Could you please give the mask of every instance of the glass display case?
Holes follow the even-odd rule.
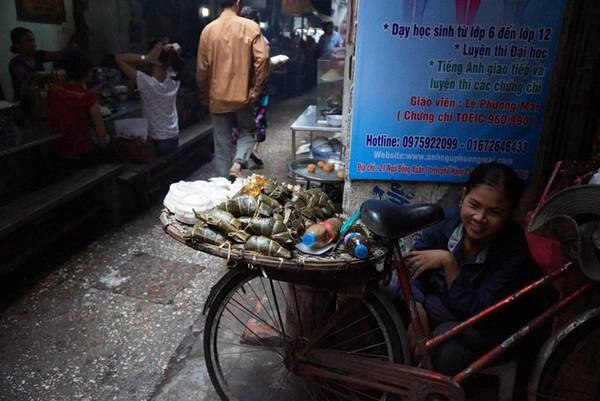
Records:
[[[344,60],[332,58],[330,59],[319,59],[317,73],[317,121],[327,122],[330,115],[342,115],[343,90],[344,84]],[[330,117],[329,121],[330,125],[332,120]],[[338,123],[341,125],[341,118]]]

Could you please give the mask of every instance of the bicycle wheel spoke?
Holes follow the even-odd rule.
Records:
[[[314,399],[317,400],[319,400],[318,395],[318,393],[320,390],[322,394],[322,389],[321,391],[318,385],[314,385],[316,386],[313,386]]]
[[[354,325],[359,323],[364,320],[369,318],[371,316],[367,315],[366,315],[361,318],[349,323],[345,326],[342,327],[331,333],[327,334],[328,335],[323,338],[329,338],[329,337],[337,334],[345,330]]]
[[[350,354],[352,354],[369,349],[379,347],[386,344],[386,342],[384,341],[382,342],[365,347],[356,350],[350,351],[346,351]]]
[[[340,400],[340,396],[341,396],[343,400],[344,398],[349,399],[345,394],[340,393],[329,386],[317,383],[316,385],[319,390],[328,401],[329,399],[325,393],[322,388],[325,388],[330,394],[335,396],[336,400]]]
[[[285,304],[285,305],[289,305],[289,303],[286,296],[286,291],[282,288],[281,283],[280,281],[277,281],[277,283],[279,287],[280,291],[282,295],[283,300]]]
[[[283,335],[285,337],[286,337],[285,330],[282,318],[281,319],[281,314],[278,303],[277,298],[272,280],[270,280],[270,285],[273,296],[273,301],[276,307],[277,316],[278,316],[281,329],[282,329]]]
[[[286,370],[285,370],[281,372],[277,381],[276,380],[277,385],[281,385],[281,382],[282,384],[285,377],[286,379],[287,375],[285,374],[290,372]]]
[[[220,352],[220,355],[236,355],[251,354],[258,353],[271,352],[263,349],[259,349],[261,350],[246,351],[230,352]],[[218,343],[222,345],[224,343]]]
[[[243,291],[244,295],[240,294],[237,290],[231,297],[231,301],[237,303],[246,305],[249,310],[253,309],[257,309],[258,305],[257,303],[252,304],[251,301],[252,298],[247,295],[249,294],[245,291]],[[259,302],[261,297],[258,296],[254,290],[252,284],[247,285],[252,291],[252,292]],[[265,309],[265,311],[268,316],[268,311]],[[259,311],[256,313],[260,313],[260,309]]]
[[[320,392],[325,399],[325,401],[329,401],[329,398],[326,393],[321,390],[321,389],[317,384],[316,388],[319,389]]]
[[[256,337],[261,344],[272,350],[278,354],[283,358],[284,358],[284,355],[282,354],[276,349],[272,347],[270,347],[262,341],[262,338],[251,329],[249,328],[234,315],[232,314],[236,320],[238,320],[242,326],[246,328],[250,333]],[[230,311],[229,311],[230,313],[232,312]]]
[[[277,331],[277,329],[267,323],[263,320],[258,317],[253,316],[249,318],[248,317],[244,318],[245,322],[240,318],[235,317],[236,321],[240,324],[242,329],[243,329],[242,334],[237,335],[240,339],[244,337],[244,331],[249,330],[251,326],[247,323],[251,320],[249,319],[253,319],[259,324],[264,323],[265,327],[273,331],[274,336],[270,336],[266,338],[282,337],[280,332]],[[238,308],[235,304],[231,306]],[[231,328],[229,329],[234,332],[236,331]]]
[[[240,339],[244,338],[243,334],[244,330],[241,330],[241,334],[235,334],[239,332],[240,332],[240,328],[245,329],[246,327],[245,325],[241,323],[241,321],[236,319],[236,323],[237,323],[239,327],[234,328],[228,325],[222,327],[227,330],[228,333],[232,333],[230,337],[234,337],[234,339]],[[235,345],[239,346],[240,344],[229,343],[221,341],[218,342],[221,344],[231,345]],[[247,344],[250,345],[252,344]]]
[[[280,379],[280,383],[281,382],[285,380],[288,380],[290,378],[291,372],[292,371],[286,370]]]
[[[254,290],[253,286],[249,286],[254,294],[257,298],[260,305],[260,310],[256,311],[258,308],[258,304],[255,303],[254,305],[250,304],[248,300],[242,297],[242,302],[241,302],[235,297],[231,297],[231,301],[236,303],[255,319],[260,321],[267,325],[271,329],[275,331],[280,334],[282,333],[276,328],[274,326],[276,323],[275,319],[270,315],[268,310],[262,302],[261,300],[265,296],[259,297]],[[272,323],[267,322],[260,314],[261,311],[265,311],[266,315],[270,319]],[[252,308],[256,309],[253,313]],[[242,303],[246,306],[248,307],[243,307]]]
[[[371,330],[355,336],[351,338],[347,339],[346,339],[340,343],[337,343],[332,346],[336,348],[343,346],[341,345],[343,345],[351,342],[356,340],[357,339],[362,337],[367,336],[376,332],[381,331],[377,328],[372,330]]]
[[[279,334],[284,334],[281,332],[276,328],[270,324],[261,317],[254,312],[246,308],[238,302],[234,301],[237,305],[233,305],[239,308],[238,309],[245,311],[252,317],[258,321],[262,322],[263,323],[271,329],[275,331],[275,332]]]
[[[297,317],[300,330],[300,336],[303,337],[304,335],[302,322],[299,307],[297,295],[296,287],[294,284],[290,284],[293,293],[294,299],[294,303],[296,311],[296,315]]]
[[[285,347],[285,341],[282,340],[281,337],[261,337],[263,343],[256,345],[258,344],[248,343],[249,342],[244,343],[244,340],[248,341],[248,336],[243,333],[250,333],[250,328],[242,323],[242,320],[236,319],[237,322],[240,327],[235,329],[228,326],[224,327],[230,335],[224,340],[218,340],[218,344],[222,345],[226,345],[238,347],[242,346],[249,347],[254,347],[259,345],[276,349],[282,348],[282,351]],[[227,342],[226,340],[237,340],[241,342],[235,343]],[[274,340],[278,340],[279,346],[278,345]],[[241,334],[236,334],[239,332]]]
[[[229,326],[224,326],[224,327],[230,335],[226,336],[226,340],[217,340],[219,345],[226,345],[239,347],[241,346],[250,347],[259,346],[248,342],[244,343],[244,340],[247,340],[247,336],[243,336],[248,326],[243,325],[238,319],[237,322],[240,327],[234,329]],[[285,342],[282,338],[278,336],[279,337],[263,337],[263,346],[269,346],[276,349],[285,349]],[[237,340],[241,342],[235,343],[227,342],[227,340]]]
[[[263,300],[263,298],[267,296],[265,292],[265,295],[263,296],[258,296],[253,286],[250,286],[250,287],[256,298],[265,312],[274,323],[276,321],[264,304],[262,300]],[[267,299],[268,301],[268,296]]]
[[[268,304],[269,304],[272,315],[273,316],[275,316],[275,311],[272,304],[270,297],[268,296],[268,292],[264,282],[264,280],[261,276],[259,279],[259,280],[263,289],[265,296],[266,294]],[[275,324],[276,320],[276,319],[273,317],[272,319]]]

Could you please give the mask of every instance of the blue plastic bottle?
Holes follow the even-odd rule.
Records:
[[[368,258],[369,254],[369,243],[367,238],[362,234],[358,232],[349,232],[344,238],[344,243],[348,253],[355,257],[359,259],[364,259]]]

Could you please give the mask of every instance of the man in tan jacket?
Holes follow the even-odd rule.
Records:
[[[262,37],[260,28],[256,22],[237,16],[241,7],[240,0],[218,0],[223,10],[219,18],[207,25],[201,33],[198,52],[197,69],[197,83],[200,89],[208,100],[212,119],[215,148],[215,161],[218,174],[231,179],[241,176],[241,169],[246,164],[255,141],[254,136],[256,125],[254,121],[254,104],[263,90],[269,74],[269,49]],[[232,163],[232,131],[235,126],[239,132],[235,156]]]

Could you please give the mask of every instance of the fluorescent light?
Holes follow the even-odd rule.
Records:
[[[205,18],[206,18],[210,15],[210,11],[209,8],[205,7],[200,7],[199,9],[199,13],[200,17]]]

